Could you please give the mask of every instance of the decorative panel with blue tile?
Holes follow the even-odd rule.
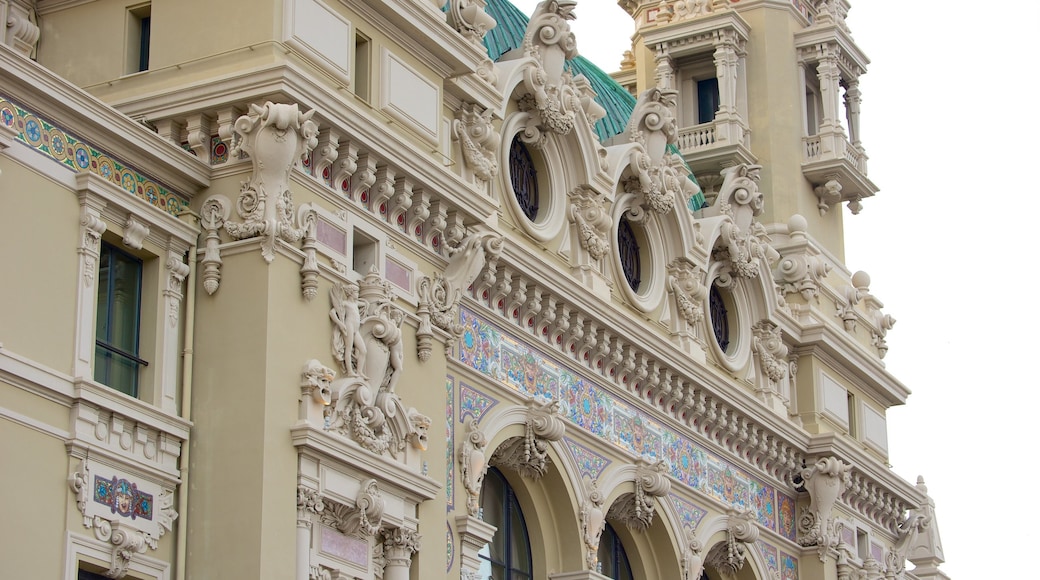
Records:
[[[0,123],[15,130],[17,140],[45,155],[76,173],[89,172],[113,183],[132,195],[174,216],[188,208],[188,201],[131,167],[122,163],[108,153],[94,147],[27,108],[16,104],[0,93]]]
[[[484,414],[491,408],[498,404],[497,400],[472,388],[464,383],[460,383],[460,401],[459,405],[460,409],[459,422],[464,423],[471,418],[480,421]]]
[[[579,473],[583,478],[586,477],[592,480],[596,480],[611,461],[603,456],[585,447],[569,438],[565,437],[564,440],[566,446],[575,462],[578,467]]]

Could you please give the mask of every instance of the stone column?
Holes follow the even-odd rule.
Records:
[[[459,534],[461,546],[460,555],[461,572],[463,578],[474,577],[478,574],[481,562],[479,551],[492,540],[497,528],[473,516],[461,515],[456,517],[456,528]],[[467,572],[471,576],[466,576]]]
[[[310,572],[311,540],[312,522],[311,518],[312,514],[318,514],[324,511],[324,504],[321,496],[318,491],[302,486],[298,486],[297,495],[296,566],[295,580],[309,580]]]
[[[412,555],[420,550],[421,544],[421,536],[415,531],[403,528],[393,528],[382,531],[385,565],[383,576],[383,580],[409,580],[409,572]]]
[[[658,88],[663,89],[675,89],[675,83],[674,78],[675,74],[674,63],[664,44],[659,44],[656,48],[655,61],[656,65],[655,70],[655,78]]]
[[[838,122],[840,70],[838,64],[838,47],[825,47],[817,67],[817,71],[823,104],[822,119],[820,125],[820,133],[833,132],[839,130],[840,125]]]
[[[737,111],[736,102],[737,97],[738,55],[736,34],[732,31],[723,31],[716,43],[714,55],[714,63],[716,67],[716,75],[718,80],[720,104],[716,117],[727,118],[731,115],[735,115]]]
[[[861,140],[859,128],[860,109],[861,101],[861,93],[859,86],[858,79],[853,79],[848,82],[848,86],[845,93],[845,105],[848,125],[850,134],[849,137],[853,145],[858,148],[861,146]]]
[[[163,310],[167,313],[166,322],[163,326],[161,372],[161,408],[172,414],[176,414],[178,405],[177,396],[178,383],[177,379],[178,363],[180,359],[180,340],[182,323],[181,308],[184,296],[184,282],[190,271],[189,265],[184,263],[182,255],[188,250],[186,246],[171,240],[165,261],[166,284],[163,290]]]

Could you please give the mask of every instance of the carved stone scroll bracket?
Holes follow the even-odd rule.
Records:
[[[0,22],[0,26],[5,26],[7,30],[6,43],[26,57],[35,59],[40,33],[35,10],[33,9],[34,3],[16,2],[9,2],[7,7],[6,22]],[[0,38],[6,35],[0,34]]]
[[[333,528],[344,534],[359,537],[371,537],[376,535],[382,527],[382,520],[385,509],[385,502],[375,480],[369,479],[362,482],[354,506],[349,506],[327,499],[323,500],[323,509],[320,513],[320,519],[323,524]]]
[[[145,238],[150,234],[150,228],[148,223],[141,218],[132,214],[130,214],[124,227],[123,244],[134,249],[141,249]]]
[[[234,240],[260,237],[263,259],[269,263],[274,260],[276,239],[295,244],[303,233],[296,227],[292,196],[289,186],[289,174],[300,158],[317,146],[318,125],[310,119],[315,111],[301,113],[297,104],[276,104],[268,102],[261,106],[251,104],[249,113],[235,120],[232,153],[240,158],[245,153],[252,162],[253,169],[250,180],[243,183],[236,207],[242,222],[225,221],[225,229]]]
[[[480,507],[479,503],[483,480],[488,466],[488,461],[486,448],[488,443],[487,437],[480,428],[476,420],[471,418],[467,423],[467,434],[461,443],[459,456],[463,486],[467,495],[466,503],[469,516],[480,517]]]
[[[813,190],[819,201],[817,206],[821,216],[825,216],[832,206],[840,203],[842,199],[842,186],[836,178],[830,178],[822,185],[816,186]]]
[[[739,511],[731,510],[728,517],[726,541],[716,544],[709,552],[706,559],[708,565],[712,566],[725,576],[733,576],[742,569],[746,560],[748,547],[754,544],[759,537],[760,531],[750,511]]]
[[[832,457],[818,458],[811,467],[804,468],[801,473],[802,483],[810,496],[810,506],[802,512],[798,522],[799,544],[803,546],[817,546],[820,561],[825,562],[828,554],[834,552],[841,539],[841,524],[833,517],[833,508],[836,501],[844,492],[845,486],[849,484],[852,465],[846,465],[839,459]]]
[[[603,493],[599,490],[597,480],[591,480],[586,484],[587,498],[583,503],[580,515],[586,555],[586,563],[589,570],[597,570],[599,545],[602,532],[605,526],[605,512],[603,508],[605,500]]]
[[[791,245],[777,264],[775,278],[781,282],[781,290],[785,295],[796,293],[801,295],[807,301],[814,300],[819,301],[819,289],[823,280],[831,270],[831,266],[820,257],[810,253],[806,234],[807,228],[807,220],[802,216],[796,214],[788,220],[788,229]]]
[[[497,21],[485,11],[486,5],[486,0],[461,0],[450,3],[450,22],[461,35],[483,51],[486,51],[483,41],[485,34],[497,26]]]
[[[484,284],[489,276],[494,281],[494,270],[502,248],[503,238],[487,234],[470,234],[457,246],[449,250],[450,254],[448,265],[443,273],[421,279],[419,285],[419,301],[417,312],[420,322],[417,332],[418,354],[421,361],[429,360],[432,353],[433,326],[443,330],[454,340],[462,336],[463,328],[458,321],[462,293],[479,282]]]
[[[634,483],[635,493],[626,494],[616,499],[608,512],[608,519],[614,519],[622,522],[631,529],[638,532],[644,532],[652,525],[655,509],[654,498],[664,497],[670,490],[670,481],[666,475],[666,468],[662,460],[652,464],[640,458],[637,462],[637,471]]]
[[[208,295],[213,295],[220,286],[222,260],[220,254],[220,237],[219,232],[224,226],[230,215],[230,201],[223,195],[213,195],[203,202],[201,210],[201,221],[205,234],[205,250],[202,262],[203,270],[202,274],[203,286]]]
[[[525,435],[507,441],[497,449],[491,459],[491,465],[514,470],[524,477],[539,480],[546,473],[550,460],[548,453],[549,442],[561,440],[565,432],[565,423],[559,415],[559,402],[552,400],[548,401],[533,399],[528,401],[528,412],[525,424]]]

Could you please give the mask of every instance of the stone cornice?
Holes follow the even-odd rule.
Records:
[[[305,422],[301,422],[291,428],[290,432],[293,444],[299,452],[330,460],[360,473],[360,477],[377,479],[381,488],[392,489],[394,495],[417,503],[432,499],[439,493],[443,486],[435,480],[412,471],[402,464],[388,460],[342,438],[334,436]]]
[[[118,153],[128,163],[136,167],[147,168],[152,177],[190,198],[209,185],[209,167],[191,155],[92,96],[72,86],[51,71],[20,55],[5,45],[0,45],[0,87],[14,99],[48,113],[62,128],[79,135],[89,135],[93,144],[102,149]]]
[[[654,47],[660,44],[666,44],[674,56],[682,56],[686,47],[712,47],[715,35],[721,31],[731,31],[736,34],[736,39],[743,42],[748,41],[752,28],[736,11],[724,10],[685,20],[680,20],[664,25],[644,27],[640,32],[647,47]]]

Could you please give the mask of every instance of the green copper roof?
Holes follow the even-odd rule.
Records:
[[[574,75],[583,74],[588,80],[592,89],[596,94],[596,102],[606,110],[606,116],[596,123],[595,130],[601,142],[624,132],[636,104],[636,99],[605,72],[584,57],[579,56],[567,62],[567,68]],[[496,61],[504,54],[521,46],[530,18],[507,0],[487,0],[486,12],[496,20],[497,26],[485,35],[484,42],[491,60]],[[689,209],[696,211],[704,205],[705,201],[701,193],[688,200]],[[669,151],[679,155],[679,150],[674,145],[669,147]],[[691,172],[689,178],[696,183],[695,179]]]

